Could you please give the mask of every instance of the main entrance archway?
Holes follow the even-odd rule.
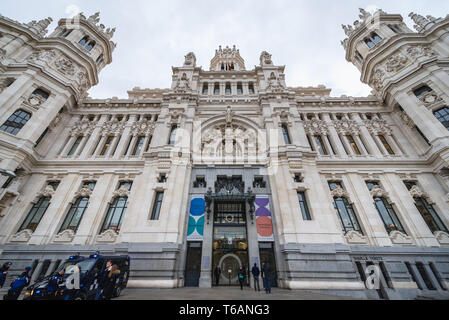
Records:
[[[247,274],[249,269],[248,258],[248,243],[247,234],[245,202],[240,200],[235,201],[215,202],[214,209],[213,246],[213,266],[212,270],[215,270],[218,265],[221,269],[221,274],[219,278],[218,285],[223,285],[228,286],[239,285],[238,274],[239,267],[243,267]],[[213,284],[217,285],[215,272]],[[244,284],[249,285],[247,276]]]

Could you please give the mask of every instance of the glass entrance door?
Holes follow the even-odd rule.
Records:
[[[214,285],[223,285],[228,286],[239,285],[238,270],[242,266],[246,273],[245,284],[249,286],[248,270],[249,266],[248,261],[248,248],[246,224],[245,202],[232,202],[228,203],[215,203],[214,222],[213,249],[213,280]],[[221,274],[217,277],[218,274],[215,271],[218,265],[221,270]]]
[[[268,268],[270,272],[271,286],[272,287],[277,287],[277,274],[275,256],[274,252],[273,243],[271,242],[268,242],[264,243],[259,243],[259,252],[261,265],[263,263],[268,264]]]
[[[201,270],[202,246],[202,242],[187,242],[187,255],[185,273],[185,287],[199,287],[199,281]]]

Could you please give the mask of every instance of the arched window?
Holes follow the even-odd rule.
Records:
[[[41,197],[33,206],[29,212],[26,218],[22,224],[18,231],[19,232],[23,230],[31,230],[34,232],[50,204],[51,197]]]
[[[87,36],[86,36],[82,38],[79,42],[80,45],[84,47],[88,42],[89,41],[89,37]]]
[[[59,231],[59,233],[65,230],[69,229],[76,233],[82,218],[86,209],[87,209],[89,201],[89,197],[78,197],[75,201],[71,206],[67,215]]]
[[[434,112],[435,117],[449,130],[449,109],[448,107],[444,107]]]
[[[248,86],[249,94],[253,94],[255,93],[254,86],[252,82],[250,82]]]
[[[171,128],[171,130],[169,138],[169,145],[174,145],[175,143],[177,129],[177,125],[173,125]]]
[[[5,122],[0,128],[0,130],[4,131],[11,134],[16,135],[21,129],[28,121],[31,117],[31,113],[25,111],[21,109],[19,109],[12,114]]]
[[[422,86],[414,90],[413,91],[413,92],[418,99],[421,98],[422,95],[427,92],[431,92],[432,90],[429,86],[425,85]]]
[[[394,209],[390,203],[389,203],[385,197],[374,197],[374,203],[377,210],[384,224],[386,231],[389,233],[396,230],[406,234],[406,233]],[[379,186],[377,182],[366,182],[369,191],[373,190],[374,187]]]
[[[208,93],[208,83],[206,82],[207,83],[203,83],[202,93],[203,95],[207,95]]]
[[[238,82],[237,85],[237,93],[238,95],[242,95],[243,93],[242,83],[240,82]]]
[[[369,48],[373,48],[376,44],[382,41],[382,39],[377,33],[373,32],[369,37],[365,38],[364,42],[366,43]]]
[[[44,100],[42,101],[46,101],[48,98],[50,94],[46,91],[42,89],[38,88],[39,89],[35,89],[32,93],[33,95],[37,95],[41,97]]]
[[[340,197],[334,196],[334,208],[336,209],[342,229],[345,234],[350,231],[356,231],[363,234],[362,230],[352,206],[346,197]],[[338,182],[329,182],[329,186],[331,191],[332,191],[338,187],[343,189],[341,183],[337,181]]]
[[[93,41],[91,41],[87,44],[86,49],[87,51],[91,51],[94,47],[96,43],[96,42],[92,40]]]
[[[225,88],[225,93],[226,95],[230,95],[231,93],[231,86],[229,82],[227,82]]]
[[[214,95],[219,95],[220,93],[220,88],[219,83],[215,83],[214,86]]]

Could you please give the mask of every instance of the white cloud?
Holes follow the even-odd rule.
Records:
[[[81,11],[87,16],[99,11],[101,22],[107,26],[117,28],[114,38],[118,45],[113,55],[113,62],[102,71],[99,77],[100,83],[89,91],[92,97],[105,98],[114,96],[127,97],[126,91],[136,86],[155,88],[169,87],[171,83],[171,66],[181,65],[187,52],[192,51],[197,55],[197,64],[208,70],[210,61],[219,45],[236,45],[245,61],[247,69],[251,69],[258,63],[260,52],[265,50],[271,53],[276,64],[286,66],[286,78],[288,86],[307,86],[323,84],[333,89],[332,95],[368,95],[372,90],[360,82],[360,72],[345,59],[345,53],[339,42],[345,37],[340,24],[350,24],[358,18],[360,8],[371,11],[378,7],[389,13],[400,13],[411,27],[411,22],[407,15],[411,11],[438,16],[449,14],[449,2],[445,0],[432,0],[430,6],[428,0],[393,1],[389,0],[350,0],[340,1],[318,0],[313,1],[265,0],[197,0],[193,1],[177,0],[162,1],[150,0],[99,0],[93,1],[89,0],[16,0],[0,2],[0,10],[2,14],[19,21],[26,22],[50,16],[55,20],[50,27],[56,26],[58,19]]]

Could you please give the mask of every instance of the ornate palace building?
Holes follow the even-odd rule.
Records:
[[[268,263],[273,271],[272,284],[278,287],[329,293],[359,298],[412,299],[421,296],[449,298],[449,19],[411,14],[415,31],[410,29],[400,16],[379,10],[372,14],[360,9],[360,21],[344,27],[346,59],[361,71],[361,81],[374,89],[369,97],[333,97],[327,87],[287,87],[284,66],[277,66],[269,53],[261,52],[259,65],[248,71],[238,49],[220,46],[206,71],[197,65],[195,54],[188,52],[182,65],[172,68],[172,85],[165,89],[134,89],[128,92],[128,99],[92,99],[85,92],[98,83],[98,73],[112,61],[114,30],[101,25],[98,14],[60,20],[54,32],[46,36],[50,18],[25,24],[0,16],[0,257],[0,261],[13,261],[13,275],[27,265],[33,266],[32,281],[53,272],[64,259],[77,252],[85,256],[97,251],[110,255],[128,254],[131,258],[130,287],[170,288],[186,286],[215,287],[213,271],[218,264],[222,270],[219,286],[237,284],[237,267]],[[372,271],[381,281],[371,290]]]

